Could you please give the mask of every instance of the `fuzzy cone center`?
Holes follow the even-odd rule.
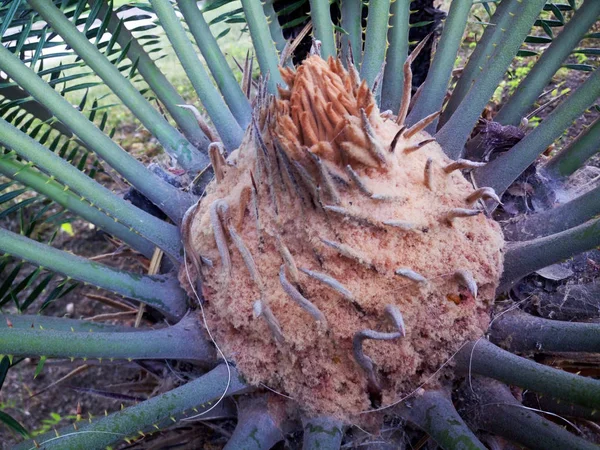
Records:
[[[424,131],[402,128],[391,115],[381,115],[366,84],[360,83],[355,70],[346,71],[339,61],[312,56],[294,71],[286,67],[281,73],[289,89],[280,89],[279,98],[259,97],[256,117],[239,149],[215,165],[217,179],[208,188],[207,194],[190,217],[186,244],[198,262],[189,269],[201,282],[208,324],[219,345],[251,385],[264,384],[294,399],[307,415],[328,414],[355,423],[361,412],[392,403],[425,383],[432,388],[451,376],[450,371],[437,371],[465,341],[480,338],[488,326],[490,309],[501,273],[503,239],[499,226],[483,214],[452,217],[452,212],[476,209],[479,203],[467,200],[475,190],[459,170],[445,171],[452,162]],[[181,275],[182,284],[187,285],[187,276]]]

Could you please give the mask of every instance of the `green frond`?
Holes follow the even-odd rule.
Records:
[[[392,4],[390,21],[387,39],[389,42],[389,47],[387,52],[384,73],[381,95],[381,108],[384,110],[390,110],[397,114],[403,97],[404,87],[404,74],[403,67],[408,55],[409,48],[410,10],[410,0],[395,0]]]
[[[238,449],[257,450],[270,449],[278,442],[283,440],[284,436],[279,418],[269,410],[268,399],[264,398],[248,399],[239,403],[238,422],[230,438],[224,448],[224,450],[234,450]]]
[[[123,271],[85,259],[40,243],[4,229],[0,228],[0,251],[7,253],[48,269],[111,291],[119,294],[145,303],[160,311],[167,317],[178,318],[182,316],[187,309],[186,295],[179,285],[176,277],[165,275],[148,276]]]
[[[382,110],[398,111],[408,140],[422,128],[431,133],[451,158],[460,158],[478,120],[504,85],[503,80],[517,55],[533,68],[494,120],[506,124],[518,124],[560,67],[589,73],[588,79],[510,149],[485,164],[461,161],[450,166],[470,169],[473,184],[503,193],[600,96],[600,71],[594,69],[599,48],[577,48],[582,38],[599,38],[590,28],[600,13],[597,0],[554,2],[543,0],[453,0],[425,83],[411,103],[403,65],[409,55],[410,0],[296,0],[279,5],[277,0],[207,0],[200,9],[193,0],[130,2],[114,10],[112,0],[0,0],[0,217],[9,224],[0,230],[0,309],[40,312],[84,282],[142,303],[135,327],[34,315],[0,314],[0,388],[15,358],[38,357],[36,377],[50,358],[135,360],[148,371],[164,367],[192,378],[216,365],[215,342],[206,341],[204,310],[189,312],[189,298],[177,276],[183,259],[182,230],[189,259],[200,272],[209,259],[196,260],[188,247],[189,221],[181,222],[212,174],[206,149],[211,140],[221,140],[229,153],[239,147],[256,108],[264,107],[266,91],[276,98],[283,83],[278,64],[287,46],[282,30],[294,37],[309,17],[304,13],[309,3],[313,34],[324,59],[341,54],[346,65],[351,51],[362,80],[373,90]],[[488,339],[516,352],[592,352],[598,347],[598,324],[554,322],[513,312],[496,317],[484,338],[463,344],[453,358],[454,381],[463,385],[459,394],[421,389],[391,406],[372,385],[363,393],[371,402],[421,429],[443,449],[485,449],[479,438],[491,432],[532,448],[592,448],[592,444],[522,407],[506,384],[553,397],[556,401],[576,403],[588,414],[600,404],[600,381],[534,362],[496,347]],[[86,420],[24,442],[17,449],[95,449],[137,441],[180,420],[206,418],[225,397],[250,391],[236,369],[227,363],[186,384],[108,416]],[[529,273],[600,245],[600,187],[569,201],[505,225],[504,273],[498,292],[506,291]],[[300,437],[300,421],[283,413],[285,399],[264,395],[239,398],[237,424],[225,448],[272,448],[291,431]],[[147,275],[100,264],[53,247],[55,238],[71,231],[79,216],[151,260]],[[126,106],[165,150],[184,170],[142,164],[117,144],[113,105]],[[537,174],[557,185],[598,151],[599,121],[543,166]],[[232,30],[250,34],[260,69],[258,78],[247,55],[241,89],[218,39]],[[304,448],[338,449],[346,434],[342,423],[328,416],[302,420]],[[224,263],[232,240],[248,270],[259,286],[258,267],[223,211],[213,206],[211,224]],[[486,27],[436,126],[437,111],[442,109],[464,33],[474,28]],[[181,64],[201,104],[193,106],[166,77],[159,60],[168,54]],[[118,189],[140,194],[169,217],[163,221],[94,181],[112,176]],[[162,320],[148,328],[136,328],[147,304]],[[212,153],[217,180],[235,161]],[[0,422],[25,436],[28,432],[12,417],[0,411]],[[426,187],[434,191],[434,159],[430,158],[424,173]],[[318,165],[334,186],[346,179]],[[290,67],[306,49],[303,42],[298,54],[285,56]],[[242,218],[247,210],[244,202],[231,208]],[[362,131],[346,117],[351,126],[373,138],[368,120]],[[237,349],[226,348],[227,357],[236,357]],[[198,294],[198,307],[203,308],[203,288]],[[476,296],[471,275],[467,289]],[[469,150],[484,137],[471,139]],[[416,28],[432,23],[419,19]],[[171,367],[171,360],[189,362]],[[368,13],[363,31],[363,6]],[[388,112],[382,120],[394,120]],[[87,393],[110,394],[90,389]]]
[[[275,0],[265,0],[263,3],[263,10],[268,22],[271,37],[275,44],[277,51],[281,54],[285,48],[286,42],[280,25],[277,16],[277,14],[274,8],[274,4]]]
[[[514,93],[502,107],[495,117],[495,121],[507,125],[519,125],[522,118],[536,101],[551,79],[593,24],[597,22],[600,12],[600,2],[593,0],[586,0],[567,24],[557,38],[553,39],[551,44],[543,53],[527,76],[519,85]]]
[[[477,406],[469,408],[475,411],[476,423],[477,428],[521,444],[532,450],[545,450],[551,448],[575,448],[583,450],[592,450],[598,447],[595,444],[571,433],[564,427],[553,422],[539,415],[532,413],[531,408],[525,408],[514,396],[509,387],[501,383],[480,377],[472,377],[467,395],[477,397]]]
[[[600,345],[600,325],[596,323],[571,322],[546,319],[529,315],[517,309],[498,317],[492,325],[491,340],[496,344],[507,350],[515,352],[524,352],[537,351],[540,347],[546,352],[579,352],[596,353]]]
[[[584,112],[593,104],[600,95],[600,69],[596,69],[582,85],[565,100],[539,125],[508,151],[481,168],[475,170],[475,178],[479,186],[490,186],[499,194],[504,192],[531,163],[549,146]]]
[[[493,50],[486,59],[476,75],[476,78],[462,101],[447,121],[437,133],[435,137],[448,156],[455,159],[462,155],[464,145],[481,114],[505,73],[508,67],[517,53],[521,44],[527,35],[539,13],[545,4],[545,0],[520,1],[514,15],[510,14],[511,19],[505,28],[501,27],[501,35],[491,43]]]
[[[65,186],[74,191],[92,205],[110,214],[115,219],[142,235],[175,259],[179,259],[181,246],[178,230],[173,226],[133,206],[94,181],[59,156],[51,152],[39,143],[23,133],[17,130],[5,121],[0,118],[0,143],[13,150],[20,156],[35,164],[40,169],[51,174]],[[69,113],[76,112],[70,106]],[[110,138],[99,132],[103,136],[111,142]],[[123,152],[124,156],[130,156]]]
[[[114,443],[139,436],[139,432],[152,432],[173,424],[172,417],[175,421],[196,415],[194,410],[198,410],[199,417],[223,396],[230,396],[242,392],[246,386],[235,368],[221,365],[206,374],[184,385],[134,406],[95,420],[90,423],[83,422],[79,423],[76,430],[71,426],[58,431],[58,436],[53,432],[36,439],[35,443],[31,440],[18,445],[14,450],[35,450],[37,444],[48,450],[53,449],[67,450],[103,448]]]
[[[465,1],[455,1],[451,5],[435,55],[418,99],[406,120],[407,125],[411,126],[427,116],[441,110],[444,99],[446,95],[452,72],[472,6],[472,0]],[[436,120],[425,129],[433,135],[437,126]]]
[[[513,242],[507,248],[505,258],[504,270],[499,289],[500,293],[505,291],[525,276],[537,270],[562,261],[580,253],[593,249],[600,246],[600,219],[594,219],[579,226],[554,234],[529,241]]]
[[[326,60],[329,56],[336,57],[336,47],[334,39],[334,31],[330,11],[330,4],[329,0],[310,0],[311,19],[313,28],[313,34],[315,39],[321,41],[321,55]]]
[[[534,214],[528,215],[521,220],[509,223],[505,226],[504,230],[505,236],[513,240],[523,240],[546,236],[564,231],[579,225],[591,219],[600,214],[600,187],[596,187],[581,195],[551,209]]]
[[[163,118],[139,92],[99,50],[85,38],[60,10],[51,3],[39,0],[28,0],[28,4],[38,12],[48,23],[77,53],[112,90],[144,125],[159,141],[167,153],[172,154],[183,168],[190,170],[201,170],[207,165],[208,161],[197,149]]]
[[[564,177],[572,175],[576,170],[580,168],[595,154],[600,150],[600,119],[597,119],[594,123],[585,129],[568,147],[564,148],[550,159],[544,167],[548,173]]]
[[[384,63],[387,47],[388,25],[388,21],[390,14],[390,0],[371,0],[368,6],[367,29],[365,38],[363,59],[360,68],[360,75],[362,79],[366,81],[368,86],[372,88],[376,78],[380,72],[383,76]]]
[[[280,75],[278,66],[279,62],[275,45],[271,37],[267,21],[260,3],[253,0],[241,0],[244,12],[256,54],[263,78],[268,76],[268,90],[273,95],[277,94],[277,85],[284,85]]]
[[[341,0],[341,27],[346,33],[341,34],[341,55],[344,66],[349,58],[349,51],[351,49],[355,65],[359,68],[362,61],[363,44],[362,17],[363,4],[362,0]],[[395,51],[389,50],[386,65],[391,64],[390,58],[396,58],[397,55],[402,56],[401,50]],[[395,1],[392,5],[392,13],[402,5],[403,1]],[[392,28],[389,33],[398,31]],[[408,6],[406,6],[406,12],[408,15]],[[406,40],[408,43],[408,35],[406,35]],[[392,17],[392,21],[397,20]],[[406,31],[408,34],[408,27]]]
[[[452,92],[452,94],[440,118],[440,126],[444,125],[456,111],[478,77],[480,77],[484,68],[489,62],[493,54],[496,47],[498,47],[503,35],[508,28],[512,18],[516,15],[520,7],[520,3],[516,0],[502,0],[497,7],[476,46],[470,55],[467,63],[463,69],[461,75]]]
[[[455,357],[458,371],[466,375],[480,375],[498,380],[510,385],[518,386],[525,389],[559,398],[566,402],[578,404],[595,408],[600,404],[600,380],[578,375],[537,363],[532,360],[515,355],[496,346],[483,337],[462,347]]]
[[[49,330],[87,333],[110,332],[120,332],[133,331],[130,327],[90,321],[55,317],[36,314],[0,314],[0,329],[39,330]]]
[[[186,23],[206,61],[213,77],[228,106],[240,127],[244,129],[249,125],[251,117],[252,111],[249,101],[243,93],[215,39],[212,34],[195,0],[178,0],[178,4]]]
[[[74,131],[85,144],[96,152],[151,200],[158,204],[163,203],[167,214],[176,221],[182,217],[185,206],[178,204],[169,205],[168,199],[183,199],[182,194],[175,188],[148,172],[142,164],[123,150],[109,137],[96,127],[55,90],[41,79],[32,71],[22,64],[18,58],[0,45],[0,68],[8,74],[22,86],[35,98],[47,108],[64,124]],[[207,157],[203,156],[207,161]]]
[[[115,40],[122,48],[128,47],[127,55],[130,60],[136,62],[136,68],[168,111],[189,141],[199,149],[207,150],[209,142],[191,112],[184,110],[178,106],[185,103],[183,99],[153,61],[145,47],[149,46],[147,40],[145,45],[141,38],[137,39],[120,21],[116,13],[108,8],[103,0],[91,0],[91,5],[100,5],[100,14],[105,16],[96,38],[96,45],[98,45],[103,34],[102,28],[108,30],[111,34],[111,41]],[[154,48],[150,51],[154,52],[158,49]]]
[[[70,190],[65,190],[65,187],[44,174],[26,164],[20,162],[8,155],[0,155],[0,173],[11,179],[18,181],[51,199],[64,207],[77,214],[128,244],[129,246],[150,258],[154,250],[154,245],[145,239],[139,234],[132,231],[127,227],[92,206],[87,202]]]
[[[152,5],[185,71],[214,124],[225,147],[230,151],[238,147],[243,137],[243,131],[238,123],[209,78],[205,70],[172,7],[168,0],[151,0]],[[204,159],[203,168],[207,165]]]
[[[72,319],[59,319],[65,322],[55,327],[60,329],[44,329],[45,318],[37,319],[38,328],[12,327],[0,324],[0,354],[19,356],[44,356],[50,358],[119,359],[129,360],[144,359],[180,359],[208,363],[214,359],[214,351],[205,341],[196,319],[189,315],[175,325],[153,330],[132,328],[125,332],[120,326],[111,331],[108,327],[100,332],[88,322],[89,330],[85,331],[86,322]],[[2,318],[12,321],[12,316],[6,315]]]
[[[317,449],[326,450],[339,450],[344,434],[343,425],[341,421],[328,417],[316,417],[303,420],[303,427],[304,431],[303,442],[303,450]]]
[[[447,394],[439,391],[427,391],[420,395],[416,395],[404,401],[395,410],[400,416],[427,432],[440,447],[446,450],[458,449],[485,450],[486,448],[465,423],[454,407]]]

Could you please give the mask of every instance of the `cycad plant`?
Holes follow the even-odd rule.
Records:
[[[328,0],[310,0],[313,47],[310,56],[296,67],[291,63],[295,41],[286,42],[271,1],[244,0],[230,18],[246,21],[261,75],[253,77],[251,57],[246,59],[239,84],[195,0],[154,0],[139,6],[155,14],[201,103],[201,110],[188,106],[160,72],[147,50],[149,37],[133,37],[109,1],[17,0],[3,2],[0,55],[4,97],[0,122],[0,173],[10,179],[3,202],[36,191],[10,208],[17,212],[43,201],[58,204],[100,228],[121,244],[153,261],[148,275],[123,271],[54,248],[36,240],[27,226],[20,234],[0,229],[0,251],[41,267],[18,283],[18,270],[5,277],[6,298],[22,313],[49,284],[41,270],[64,274],[62,288],[75,279],[141,302],[159,318],[153,328],[130,328],[41,315],[6,314],[0,322],[0,349],[3,373],[20,357],[62,358],[186,361],[192,381],[118,412],[82,420],[24,442],[16,448],[94,449],[139,440],[178,421],[211,417],[229,396],[238,400],[237,424],[225,448],[270,448],[281,441],[311,450],[358,446],[357,426],[382,435],[395,446],[405,445],[420,428],[444,449],[499,448],[497,435],[530,448],[596,448],[572,422],[551,421],[521,404],[524,390],[541,396],[546,411],[594,420],[600,403],[600,381],[534,362],[534,353],[587,353],[600,351],[599,325],[528,316],[516,307],[495,315],[494,303],[528,274],[600,245],[599,188],[550,209],[510,220],[506,243],[496,218],[504,193],[527,170],[549,189],[557,189],[598,150],[598,122],[541,166],[537,160],[600,95],[600,72],[596,69],[541,122],[504,153],[486,151],[485,133],[477,133],[480,116],[524,42],[537,42],[531,27],[565,26],[544,50],[531,71],[493,119],[503,126],[520,125],[550,80],[600,16],[600,2],[593,0],[546,5],[546,0],[506,0],[484,3],[492,16],[455,85],[451,84],[454,65],[474,0],[453,1],[425,83],[411,96],[411,64],[425,41],[408,54],[409,0],[341,0],[339,20],[332,22]],[[65,75],[63,66],[44,68],[48,48],[56,45],[101,79],[163,147],[179,177],[160,167],[149,169],[125,151],[93,121],[100,106],[71,105],[58,89],[81,75]],[[164,213],[164,219],[146,212],[93,181],[99,162]],[[150,89],[142,93],[131,82],[142,77]],[[367,9],[366,30],[361,25],[363,8]],[[23,302],[18,293],[33,291]],[[161,109],[148,102],[153,95]]]

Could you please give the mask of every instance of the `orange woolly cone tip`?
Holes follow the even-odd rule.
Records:
[[[208,323],[218,343],[251,384],[263,383],[294,398],[308,414],[328,414],[354,422],[360,412],[395,401],[427,381],[432,385],[441,382],[436,372],[466,340],[480,338],[489,324],[489,313],[501,272],[503,239],[499,226],[479,211],[472,195],[475,190],[459,171],[447,170],[451,161],[428,134],[413,130],[408,134],[390,117],[382,117],[366,84],[360,82],[355,71],[346,72],[338,60],[325,61],[313,55],[296,70],[281,69],[289,90],[280,89],[280,99],[264,99],[241,147],[228,158],[219,181],[213,183],[189,220],[186,232],[186,247],[197,264],[187,264],[189,272],[201,279]],[[185,285],[188,276],[182,273],[180,278]]]

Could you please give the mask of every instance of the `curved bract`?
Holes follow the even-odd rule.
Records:
[[[229,1],[153,0],[116,9],[104,0],[31,0],[0,3],[0,145],[0,174],[0,218],[12,219],[0,231],[0,305],[14,304],[20,314],[0,314],[0,381],[24,357],[39,357],[38,374],[47,358],[96,360],[104,365],[120,359],[170,379],[160,386],[180,385],[138,404],[24,441],[16,449],[101,449],[123,442],[145,446],[153,433],[177,422],[232,417],[224,397],[236,396],[237,424],[230,420],[214,428],[230,438],[225,448],[267,449],[284,440],[292,448],[321,449],[354,448],[366,443],[352,425],[365,426],[378,440],[392,447],[429,436],[443,449],[481,449],[498,436],[531,448],[594,448],[569,420],[565,429],[536,412],[535,406],[589,421],[599,419],[600,381],[534,361],[531,356],[567,355],[576,363],[600,351],[600,325],[576,322],[566,309],[557,321],[526,314],[513,304],[508,312],[495,314],[497,296],[507,294],[532,272],[600,246],[598,186],[577,197],[569,194],[567,179],[598,151],[599,120],[537,170],[537,160],[600,95],[600,71],[590,57],[587,76],[543,121],[502,154],[486,151],[483,160],[462,159],[464,148],[486,140],[473,129],[524,42],[548,42],[533,69],[494,119],[500,124],[519,124],[557,71],[599,17],[598,0],[549,4],[545,0],[453,1],[425,83],[413,97],[411,66],[427,41],[419,42],[409,56],[410,1],[402,0],[280,2],[244,0],[233,10]],[[122,149],[106,128],[110,105],[87,89],[99,85],[98,77],[171,157],[150,169]],[[56,302],[71,278],[105,290],[89,295],[125,312],[107,315],[116,319],[137,315],[129,301],[141,302],[134,327],[32,314],[34,306]],[[67,224],[77,217],[109,234],[115,261],[98,262],[51,247],[53,223]],[[522,188],[524,173],[547,193],[555,189],[571,200],[500,224],[493,219],[512,215],[508,196]],[[236,74],[213,27],[244,21],[255,49]],[[453,70],[462,39],[478,4],[484,2],[490,20],[462,72]],[[188,99],[164,76],[158,52],[175,51],[198,98]],[[310,56],[294,68],[292,51],[300,43],[283,35],[303,36],[311,29],[314,40]],[[118,269],[122,254],[135,257],[145,271]],[[295,29],[306,17],[280,21],[310,6],[310,27]],[[115,180],[109,188],[94,180],[101,168]],[[0,420],[26,435],[14,419],[2,412]],[[120,196],[127,189],[134,190],[135,206]],[[67,277],[54,287],[51,271]],[[171,45],[156,38],[160,26]],[[568,296],[572,280],[556,292]],[[20,271],[30,263],[37,267],[26,276]],[[550,28],[564,26],[556,39]],[[74,57],[54,65],[50,59]]]

